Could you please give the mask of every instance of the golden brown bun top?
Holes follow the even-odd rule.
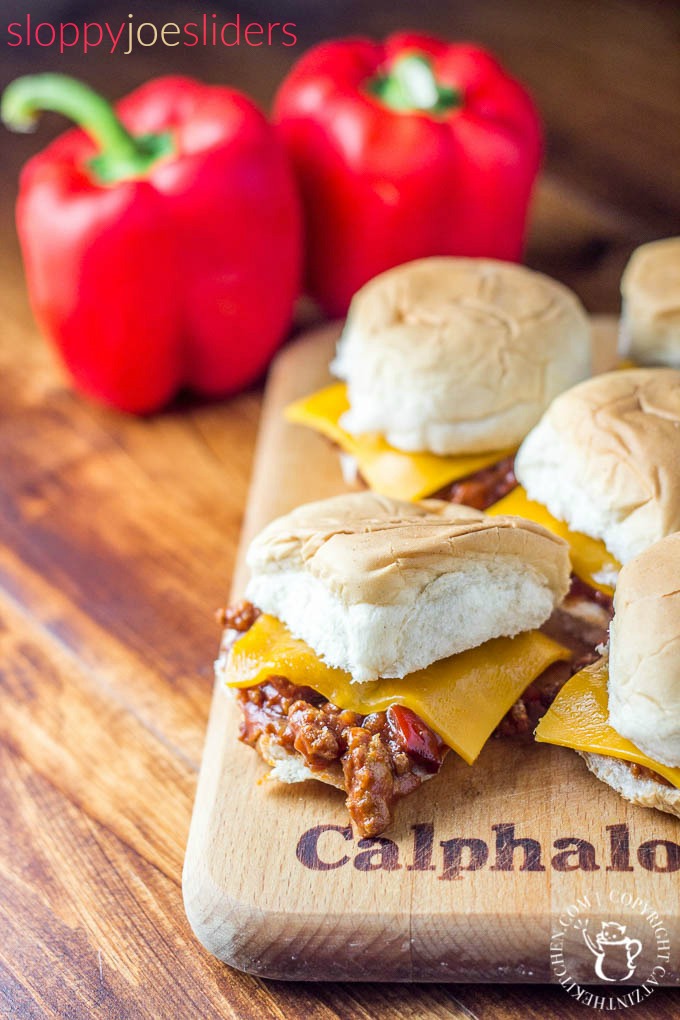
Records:
[[[624,566],[620,573],[614,600],[615,615],[610,628],[610,664],[609,698],[610,720],[615,729],[655,760],[674,766],[680,766],[680,533],[674,533],[657,542]]]
[[[680,317],[680,237],[671,237],[644,244],[635,250],[628,263],[621,280],[621,290],[624,300],[643,306],[647,315],[653,314],[657,318],[666,315],[673,314]]]
[[[658,612],[672,609],[673,615],[663,636],[664,640],[675,631],[680,638],[680,532],[676,532],[660,540],[625,565],[620,572],[614,599],[615,610],[620,613],[626,610],[633,603],[643,600],[653,599],[658,601]]]
[[[350,410],[345,422],[350,432],[380,431],[397,448],[410,451],[427,450],[440,455],[503,449],[518,445],[557,394],[592,374],[590,322],[576,295],[553,279],[516,264],[481,258],[426,258],[395,267],[371,280],[354,296],[333,366],[335,374],[347,381]]]
[[[488,516],[479,511],[440,500],[427,500],[414,504],[390,499],[362,491],[304,505],[268,525],[252,543],[248,562],[254,568],[308,569],[347,604],[361,603],[387,605],[397,601],[404,589],[424,589],[435,578],[454,569],[456,559],[481,557],[518,557],[518,570],[535,570],[553,591],[566,590],[570,566],[566,543],[534,522],[511,516]]]
[[[589,491],[603,494],[612,512],[622,517],[638,518],[640,528],[647,527],[654,538],[680,529],[680,371],[667,368],[652,368],[617,371],[597,376],[575,387],[555,400],[543,418],[571,449],[576,449],[582,465],[584,483]],[[633,513],[644,508],[650,513]],[[650,522],[652,509],[654,532]]]

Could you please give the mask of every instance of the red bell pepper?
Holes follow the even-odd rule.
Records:
[[[485,51],[468,44],[451,44],[419,34],[395,34],[382,45],[362,38],[323,43],[305,54],[282,84],[275,101],[274,115],[294,164],[300,185],[306,219],[308,288],[330,314],[343,315],[354,292],[376,274],[398,264],[429,255],[485,256],[518,261],[522,252],[528,203],[541,158],[541,130],[538,114],[527,92]]]
[[[17,209],[17,222],[31,301],[38,320],[56,344],[77,385],[93,397],[125,411],[143,413],[162,407],[183,386],[206,396],[222,396],[238,390],[257,378],[288,330],[298,289],[302,258],[300,212],[292,172],[277,134],[250,100],[230,88],[206,86],[188,78],[172,77],[151,81],[118,104],[117,111],[87,87],[63,75],[47,74],[16,79],[3,95],[2,117],[11,128],[30,128],[40,109],[54,110],[72,118],[82,127],[66,133],[29,161],[22,172]]]

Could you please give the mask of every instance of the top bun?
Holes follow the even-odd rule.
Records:
[[[572,529],[603,540],[610,552],[624,563],[661,538],[680,529],[680,371],[659,368],[616,371],[592,378],[557,398],[521,446],[515,461],[515,473],[530,497],[546,506],[554,516],[566,522]]]
[[[672,237],[643,245],[634,252],[623,274],[621,288],[623,302],[622,317],[622,352],[642,364],[657,364],[680,368],[680,237]]]
[[[490,517],[470,508],[435,499],[412,505],[363,491],[304,505],[269,524],[250,546],[247,560],[253,574],[246,594],[259,608],[283,621],[294,635],[305,640],[326,663],[348,671],[356,681],[405,676],[438,660],[502,635],[512,636],[541,625],[567,592],[570,571],[567,544],[532,522],[509,516]]]
[[[622,735],[655,760],[674,767],[680,766],[680,532],[665,538],[628,563],[621,571],[614,600],[615,614],[610,628],[609,693],[610,724]]]
[[[556,395],[591,374],[590,323],[577,297],[560,283],[518,265],[485,259],[461,258],[429,258],[399,266],[376,277],[355,294],[331,370],[348,384],[349,409],[341,423],[350,433],[379,432],[396,448],[410,452],[427,451],[440,455],[485,452],[516,447]]]

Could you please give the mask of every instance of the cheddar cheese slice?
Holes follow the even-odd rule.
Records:
[[[508,514],[522,517],[532,520],[567,541],[570,547],[570,557],[574,573],[592,587],[609,595],[613,594],[613,587],[605,582],[604,578],[615,578],[622,566],[607,550],[603,542],[578,532],[571,531],[567,524],[553,517],[545,507],[529,499],[523,487],[518,486],[486,511],[490,515]]]
[[[285,409],[285,416],[288,421],[310,427],[323,434],[356,460],[361,475],[372,490],[387,497],[415,501],[431,495],[455,481],[496,463],[514,451],[506,450],[477,455],[449,457],[426,453],[408,453],[395,449],[377,432],[354,437],[340,426],[340,418],[349,408],[345,383],[336,383],[291,404]]]
[[[569,651],[538,631],[527,632],[512,638],[499,638],[436,663],[401,680],[383,679],[367,683],[352,683],[350,673],[327,666],[305,642],[293,637],[285,626],[274,617],[262,615],[232,647],[227,666],[227,687],[250,687],[263,682],[272,675],[283,676],[295,684],[312,688],[338,707],[364,714],[385,710],[392,704],[404,705],[414,712],[470,765],[474,762],[488,738],[510,708],[531,682],[553,663],[570,657]]]
[[[676,788],[680,788],[680,768],[669,767],[650,758],[617,732],[608,722],[608,668],[606,659],[601,659],[573,676],[562,688],[549,710],[540,721],[535,733],[536,740],[636,763],[654,771],[672,783]]]

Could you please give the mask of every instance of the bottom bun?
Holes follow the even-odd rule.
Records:
[[[312,771],[299,753],[285,748],[270,734],[264,734],[257,740],[256,749],[260,755],[271,768],[268,778],[288,784],[302,782],[312,779],[320,781],[345,791],[345,784],[342,768],[338,763],[325,769]]]
[[[680,790],[650,778],[636,777],[632,772],[629,764],[622,760],[589,752],[578,752],[584,760],[590,771],[600,780],[610,786],[624,798],[637,805],[656,809],[680,817]]]

